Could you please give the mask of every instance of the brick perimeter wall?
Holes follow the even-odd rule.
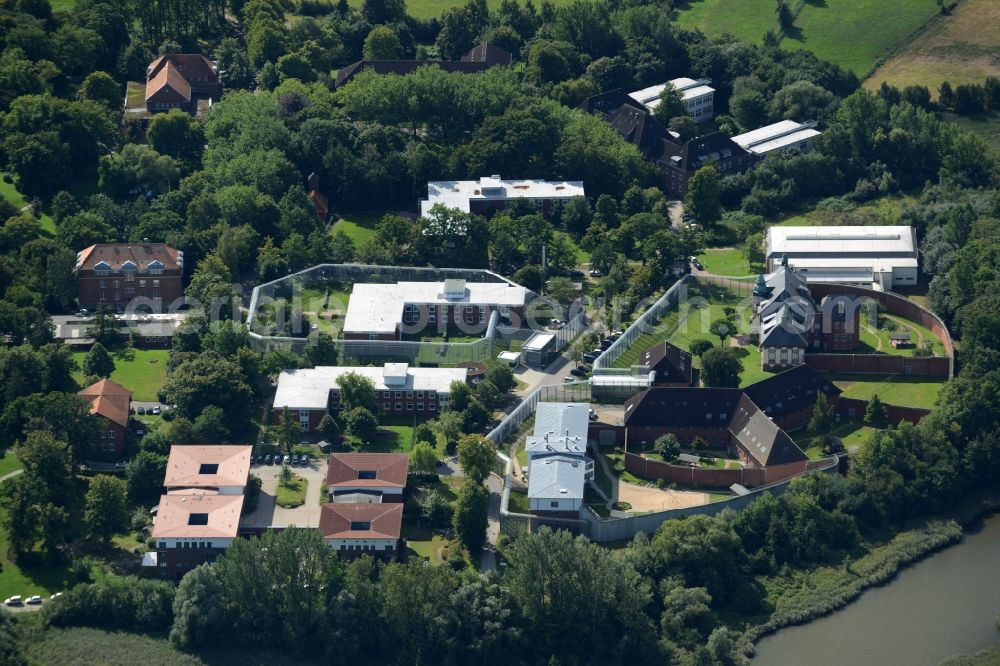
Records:
[[[897,425],[901,422],[905,421],[913,423],[917,423],[924,417],[931,413],[931,410],[919,408],[886,404],[887,418],[890,424]],[[837,407],[838,413],[842,416],[850,418],[863,418],[869,402],[868,400],[848,398],[841,397]]]
[[[901,374],[945,378],[951,377],[951,359],[947,357],[914,357],[883,354],[805,354],[805,364],[819,371],[867,374]]]

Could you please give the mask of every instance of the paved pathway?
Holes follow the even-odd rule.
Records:
[[[487,542],[483,549],[480,566],[480,572],[496,570],[495,545],[500,532],[500,510],[503,482],[501,478],[495,474],[491,474],[486,480],[486,484],[490,491],[487,532]]]
[[[1,483],[22,473],[23,473],[23,469],[19,469],[8,473],[0,477],[0,483]]]

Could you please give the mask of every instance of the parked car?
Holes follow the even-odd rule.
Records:
[[[62,592],[58,592],[51,595],[50,600],[52,600],[62,596],[63,593]]]
[[[570,374],[576,377],[585,378],[587,373],[588,372],[584,369],[579,368],[581,367],[577,367],[570,370]]]
[[[299,458],[298,454],[293,454],[291,457],[291,464],[297,466],[299,463]]]
[[[6,599],[4,603],[8,606],[19,606],[23,604],[21,595],[15,595]]]
[[[265,464],[270,465],[272,464],[272,456],[271,454],[267,454],[265,458]]]
[[[589,420],[592,421],[597,421],[598,419],[598,415],[595,410],[591,409],[589,409],[588,416]]]
[[[586,352],[582,357],[585,361],[589,362],[593,362],[601,353],[590,352]]]
[[[124,469],[128,466],[129,462],[130,461],[125,460],[117,461],[114,465],[116,469]]]
[[[161,414],[161,410],[160,406],[154,406],[150,412],[154,415],[159,415]]]
[[[577,381],[575,377],[569,376],[568,376],[563,378],[563,382],[566,383],[571,383]]]
[[[600,277],[602,276],[602,272],[597,269],[593,269],[589,271],[589,275],[592,277]]]
[[[304,466],[308,466],[310,462],[310,456],[307,454],[303,454],[300,459],[300,464]]]
[[[26,604],[37,605],[42,604],[43,601],[41,595],[33,595],[26,600]]]
[[[586,275],[582,272],[584,271],[576,270],[571,270],[569,273],[569,277],[578,279],[582,278]]]
[[[287,454],[286,454],[283,459],[283,463],[286,464],[290,464],[291,460],[290,456]]]
[[[605,338],[605,339],[601,341],[600,346],[601,350],[607,350],[613,343],[615,341],[609,338]]]
[[[136,413],[140,415],[144,415],[146,412],[145,407],[139,405],[136,409]]]

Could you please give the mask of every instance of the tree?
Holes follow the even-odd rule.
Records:
[[[105,348],[105,354],[107,347],[112,346],[121,339],[118,321],[110,307],[105,305],[99,305],[92,316],[91,322],[86,330],[86,335],[94,340]]]
[[[450,504],[443,494],[435,490],[431,490],[424,495],[420,501],[420,506],[421,518],[428,526],[435,527],[443,527],[449,525],[451,521],[452,511]]]
[[[824,393],[818,391],[813,413],[808,427],[816,434],[822,434],[828,432],[832,426],[834,418],[833,409]]]
[[[479,33],[479,28],[475,23],[474,16],[468,7],[451,7],[443,11],[440,19],[441,27],[436,42],[439,51],[446,60],[459,60],[462,54],[472,48]]]
[[[720,342],[724,342],[726,338],[735,332],[735,328],[732,322],[724,317],[711,322],[709,329],[710,332],[719,337]]]
[[[706,225],[711,225],[721,218],[721,209],[719,196],[720,190],[720,175],[714,165],[710,164],[697,170],[688,182],[688,190],[685,200],[685,209],[699,222]]]
[[[328,333],[320,331],[314,336],[311,335],[309,339],[310,343],[306,348],[305,356],[307,367],[328,366],[336,365],[338,357],[338,352],[332,336]]]
[[[410,453],[410,468],[414,473],[421,474],[431,474],[435,473],[438,461],[437,455],[432,445],[426,441],[418,441],[414,446]]]
[[[340,432],[340,428],[336,420],[329,414],[324,414],[318,425],[318,430],[326,442],[334,442],[339,438]]]
[[[133,501],[140,503],[154,500],[159,496],[163,483],[164,474],[166,469],[167,457],[144,449],[134,456],[126,468],[126,478],[128,494]]]
[[[467,435],[458,441],[458,455],[459,463],[467,477],[477,484],[482,483],[489,475],[496,465],[496,449],[490,440],[480,435]]]
[[[714,387],[738,387],[742,370],[742,365],[735,351],[729,348],[714,348],[705,352],[701,357],[702,365],[702,378],[705,386]]]
[[[866,424],[876,428],[884,428],[888,425],[887,410],[884,404],[880,399],[876,393],[869,401],[865,411],[864,420]]]
[[[686,142],[694,138],[698,135],[698,127],[694,119],[689,116],[678,116],[669,120],[668,129],[672,132],[677,133],[679,141]]]
[[[377,25],[370,31],[365,39],[362,51],[362,58],[369,60],[395,60],[399,58],[402,47],[399,39],[394,30],[384,25]]]
[[[470,481],[463,484],[456,501],[452,522],[455,531],[462,543],[472,554],[481,550],[486,541],[486,532],[488,520],[489,491],[483,484]]]
[[[776,11],[778,15],[778,22],[781,29],[786,33],[793,27],[794,21],[794,16],[784,0],[780,0],[776,8]]]
[[[673,433],[667,433],[659,437],[655,440],[653,450],[662,457],[664,461],[669,462],[677,458],[680,453],[681,447],[679,440]]]
[[[179,649],[190,649],[216,642],[225,628],[225,613],[223,605],[224,591],[220,584],[216,568],[206,563],[186,573],[178,586],[173,605],[174,620],[169,635],[170,642]]]
[[[221,408],[215,405],[207,405],[193,421],[193,427],[196,441],[206,443],[215,443],[224,442],[229,439],[230,431],[225,414]]]
[[[87,75],[81,84],[79,92],[81,99],[88,99],[99,103],[115,114],[120,113],[123,103],[123,98],[119,86],[109,74],[99,71],[94,71]]]
[[[100,537],[105,546],[109,543],[112,536],[126,529],[128,521],[127,486],[125,481],[108,475],[97,475],[91,478],[85,501],[85,523],[91,534]]]
[[[347,434],[358,439],[363,443],[367,443],[371,441],[377,433],[378,429],[378,420],[374,413],[364,407],[359,406],[342,413],[342,420]]]
[[[150,145],[157,153],[170,156],[192,165],[199,160],[205,140],[201,126],[194,121],[189,114],[178,109],[172,109],[166,113],[156,113],[150,121],[146,134],[146,138]]]
[[[85,376],[89,377],[106,378],[111,376],[115,369],[115,362],[104,346],[100,342],[96,342],[86,354],[83,361],[82,368]]]
[[[214,352],[205,352],[192,359],[184,361],[171,372],[160,391],[161,401],[176,406],[177,417],[195,418],[209,405],[214,405],[222,409],[230,423],[242,423],[248,420],[254,392],[248,383],[241,367],[235,362],[224,358]]]
[[[654,109],[654,115],[664,126],[668,126],[671,120],[676,117],[687,115],[687,107],[683,99],[681,92],[671,84],[666,84],[660,95],[659,102]]]
[[[462,431],[464,419],[460,413],[449,410],[443,410],[434,422],[436,431],[444,438],[446,452],[453,455],[457,449],[458,443],[462,435]]]
[[[741,253],[751,267],[755,265],[762,265],[764,261],[764,235],[762,231],[758,231],[745,237],[744,245],[741,249]]]
[[[711,341],[704,339],[693,340],[690,346],[690,353],[700,358],[706,352],[714,346]]]
[[[730,112],[742,129],[748,131],[760,127],[767,118],[767,104],[763,95],[759,90],[749,88],[734,93],[730,98]]]
[[[353,372],[341,375],[337,381],[339,389],[339,399],[342,410],[349,410],[360,407],[365,409],[374,415],[379,414],[379,403],[374,384],[368,377]]]
[[[302,433],[302,429],[296,417],[292,417],[286,404],[282,412],[277,430],[277,441],[279,449],[287,453],[291,451],[291,448],[299,443]]]
[[[405,4],[404,0],[363,0],[361,7],[361,14],[371,25],[384,24],[390,24],[405,18]]]
[[[550,279],[546,285],[545,292],[548,297],[555,299],[558,303],[566,305],[570,303],[576,294],[576,289],[573,283],[569,278],[560,276]]]

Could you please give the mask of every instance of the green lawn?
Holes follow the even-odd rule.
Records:
[[[277,505],[286,508],[292,508],[300,506],[304,503],[308,485],[308,481],[300,476],[293,474],[293,478],[287,485],[279,483],[276,500]]]
[[[903,375],[879,375],[831,373],[826,376],[843,391],[843,397],[867,400],[877,394],[883,402],[894,405],[932,409],[946,380],[926,377],[915,377]]]
[[[796,443],[807,455],[812,460],[821,459],[828,456],[822,452],[826,435],[833,435],[839,437],[848,451],[854,450],[866,444],[876,429],[865,425],[859,417],[854,419],[843,419],[839,422],[827,433],[820,435],[810,429],[803,430],[792,434]]]
[[[427,560],[433,565],[439,565],[444,563],[443,555],[447,556],[447,551],[455,545],[452,541],[447,540],[439,533],[435,532],[431,529],[406,525],[403,530],[402,536],[406,539],[407,545],[413,553]]]
[[[126,361],[115,358],[116,368],[110,379],[133,392],[133,400],[140,401],[158,401],[157,393],[166,378],[168,350],[135,350],[134,360]],[[86,352],[74,352],[73,355],[78,364],[78,368],[73,377],[81,384],[85,381],[82,370],[82,365]]]
[[[13,185],[0,178],[0,196],[6,199],[19,209],[29,205],[30,201],[23,196]],[[54,235],[56,230],[54,221],[48,214],[42,213],[40,220],[42,229]]]
[[[511,512],[527,514],[530,510],[530,502],[526,493],[522,492],[517,492],[512,490],[509,495],[508,510]]]
[[[755,275],[763,271],[763,266],[757,264],[751,265],[744,257],[740,248],[719,248],[717,249],[708,249],[698,257],[708,272],[717,275],[740,277]]]
[[[68,589],[73,583],[72,575],[67,564],[27,563],[16,563],[10,559],[8,541],[6,529],[0,525],[0,600],[15,595],[20,595],[25,598],[37,594],[48,596],[56,592]],[[5,519],[6,511],[0,507],[0,523]]]
[[[23,468],[23,465],[15,453],[13,448],[8,448],[0,459],[0,478],[12,472]]]
[[[411,416],[397,415],[389,415],[380,418],[380,429],[375,441],[362,446],[361,449],[366,452],[378,452],[382,453],[397,452],[407,452],[412,449],[415,426],[418,421]],[[440,456],[443,452],[444,444],[443,440],[439,435],[436,447]]]
[[[359,212],[357,213],[347,213],[347,217],[342,218],[335,223],[332,228],[334,232],[339,231],[343,231],[354,243],[357,248],[368,239],[375,235],[375,228],[379,220],[387,213],[381,212]]]
[[[863,77],[904,44],[938,12],[936,0],[896,0],[892,3],[881,0],[824,0],[791,4],[791,8],[802,7],[793,27],[782,41],[782,49],[809,49],[821,58],[837,63]],[[777,29],[777,18],[772,0],[699,0],[682,5],[678,21],[681,27],[698,28],[711,37],[730,32],[745,41],[760,43],[768,30]]]

